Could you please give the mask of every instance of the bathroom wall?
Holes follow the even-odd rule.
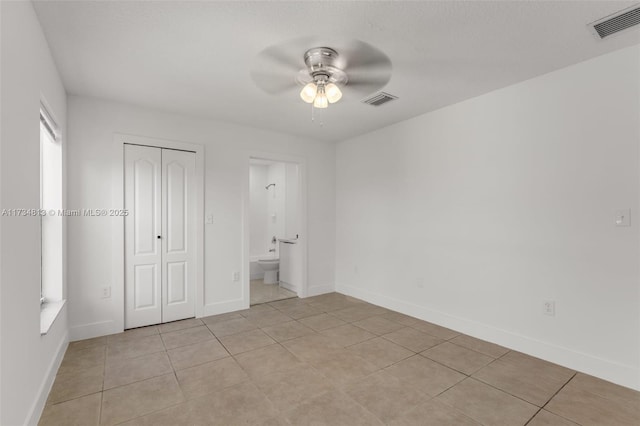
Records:
[[[249,213],[250,227],[250,255],[252,258],[262,256],[268,252],[268,203],[269,192],[265,189],[268,179],[268,166],[263,164],[250,164],[250,209]]]
[[[276,239],[285,238],[285,227],[288,219],[286,215],[286,194],[285,167],[285,163],[273,163],[268,166],[268,184],[276,183],[266,191],[268,193],[267,200],[267,225],[268,249],[276,249],[275,255],[278,256],[279,243],[272,244],[272,239],[275,235]]]

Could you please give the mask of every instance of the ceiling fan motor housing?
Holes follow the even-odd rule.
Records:
[[[306,51],[304,55],[304,60],[308,70],[309,75],[313,81],[327,83],[346,84],[348,80],[346,73],[337,67],[337,60],[339,55],[337,51],[328,47],[316,47]]]

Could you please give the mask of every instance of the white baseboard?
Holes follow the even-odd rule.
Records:
[[[112,320],[108,320],[106,321],[102,321],[70,327],[70,341],[75,341],[117,333],[124,331],[121,329],[116,329],[116,322]]]
[[[310,297],[327,293],[330,293],[336,291],[335,286],[331,284],[326,284],[328,285],[324,285],[309,287],[307,291],[307,296],[305,297]]]
[[[280,287],[284,288],[297,294],[298,292],[298,290],[296,286],[286,282],[282,281],[279,282]]]
[[[487,341],[543,359],[563,366],[570,369],[586,373],[629,388],[640,390],[640,369],[633,366],[625,365],[560,346],[463,318],[451,315],[408,302],[347,285],[341,284],[336,284],[336,292],[355,297],[368,302],[414,317]]]
[[[38,397],[34,402],[27,418],[26,425],[37,425],[44,409],[45,405],[59,368],[65,353],[69,342],[69,333],[66,331],[59,344],[55,355],[51,361],[38,391]]]
[[[228,301],[218,303],[205,305],[203,312],[203,316],[208,316],[221,314],[249,308],[248,301],[245,303],[244,299],[238,299],[234,300]]]

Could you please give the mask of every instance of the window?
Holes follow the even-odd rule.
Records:
[[[40,299],[41,307],[41,334],[45,334],[55,319],[63,304],[63,252],[62,223],[63,216],[62,207],[62,147],[59,130],[55,122],[45,108],[41,106],[40,115],[40,200],[41,262]]]

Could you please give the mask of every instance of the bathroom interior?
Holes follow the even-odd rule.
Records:
[[[255,158],[251,158],[249,167],[250,201],[250,304],[253,305],[296,297],[300,288],[302,276],[301,261],[301,244],[299,244],[300,202],[299,179],[299,168],[297,164]]]

